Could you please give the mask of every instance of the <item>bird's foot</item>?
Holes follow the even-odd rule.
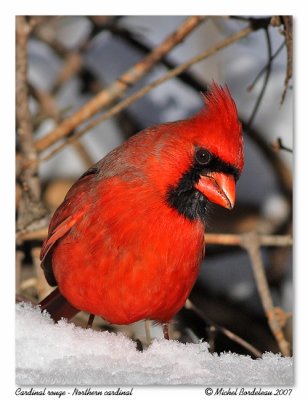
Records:
[[[163,331],[164,339],[169,340],[169,329],[168,331],[169,324],[167,323],[163,323]]]
[[[91,328],[94,320],[95,316],[94,314],[90,314],[89,317],[87,324],[86,329]]]

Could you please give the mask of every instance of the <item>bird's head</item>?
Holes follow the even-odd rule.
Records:
[[[179,213],[192,220],[199,219],[204,221],[207,202],[209,201],[231,210],[235,202],[235,187],[243,168],[244,159],[243,154],[243,144],[241,124],[238,119],[236,106],[227,87],[223,87],[213,84],[208,92],[204,95],[205,107],[197,114],[189,119],[159,126],[156,133],[158,139],[154,147],[150,161],[154,179],[159,176],[157,184],[161,193],[164,193],[166,200],[170,206],[176,209]]]

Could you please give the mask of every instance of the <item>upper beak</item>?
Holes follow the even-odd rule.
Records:
[[[198,190],[210,201],[228,209],[232,209],[234,207],[235,199],[235,181],[233,176],[229,175],[219,172],[214,172],[207,175],[201,175],[199,180],[195,187]]]

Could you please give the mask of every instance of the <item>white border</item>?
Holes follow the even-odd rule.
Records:
[[[245,0],[221,1],[192,0],[180,2],[171,0],[167,1],[157,0],[152,2],[131,0],[122,1],[86,0],[14,0],[8,1],[2,0],[0,7],[0,41],[1,45],[0,84],[1,111],[0,116],[0,163],[0,185],[1,189],[0,216],[0,271],[1,328],[1,380],[0,389],[1,397],[8,399],[15,398],[14,345],[14,268],[15,262],[14,253],[14,192],[15,188],[14,183],[14,130],[15,118],[14,114],[15,92],[15,35],[14,28],[16,14],[33,15],[100,15],[191,15],[195,14],[222,15],[253,15],[290,14],[295,16],[295,37],[296,41],[295,52],[295,126],[296,130],[295,149],[295,187],[296,191],[295,208],[295,250],[296,270],[295,274],[296,296],[296,385],[291,398],[304,398],[307,378],[307,313],[307,243],[308,237],[306,225],[308,221],[307,215],[308,203],[307,187],[308,179],[307,157],[308,153],[307,92],[307,20],[303,1],[288,1],[260,0],[253,2]],[[197,388],[178,388],[144,388],[136,391],[137,398],[178,397],[204,398],[204,393]]]

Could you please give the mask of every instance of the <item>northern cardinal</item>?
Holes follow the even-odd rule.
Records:
[[[235,201],[235,186],[243,167],[243,148],[242,131],[235,104],[227,87],[221,87],[214,83],[204,97],[205,106],[199,113],[188,119],[159,125],[144,130],[129,139],[111,152],[81,176],[68,192],[63,202],[56,211],[50,223],[48,236],[43,245],[41,253],[42,266],[49,285],[59,287],[41,303],[41,308],[49,311],[55,320],[65,317],[70,318],[81,310],[97,315],[114,324],[127,324],[146,319],[159,321],[164,324],[164,336],[168,338],[167,324],[183,306],[196,280],[204,251],[204,238],[207,203],[212,202],[231,210]]]

